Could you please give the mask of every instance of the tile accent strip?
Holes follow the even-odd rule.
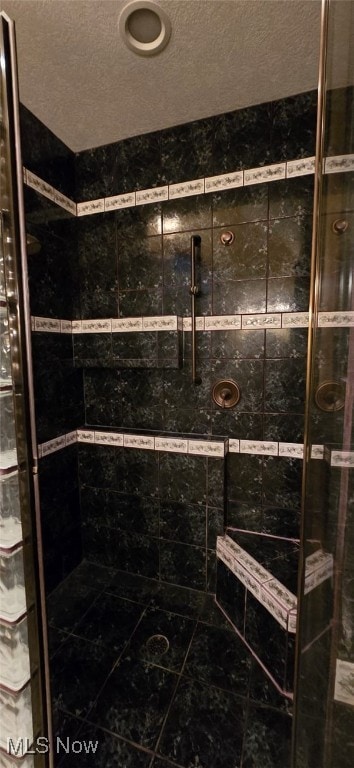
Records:
[[[178,330],[191,331],[191,316],[184,317],[168,315],[162,316],[149,316],[118,318],[111,318],[76,320],[62,320],[55,318],[49,318],[32,316],[32,330],[37,332],[78,333],[95,333],[141,331],[151,331]],[[202,316],[196,317],[196,330],[200,331],[245,330],[303,328],[308,328],[309,316],[308,312],[292,313],[288,313]],[[354,327],[354,311],[331,313],[319,312],[318,327]]]
[[[287,443],[272,441],[254,441],[231,438],[187,438],[166,434],[162,436],[144,435],[80,428],[46,442],[39,445],[39,456],[42,457],[73,444],[77,442],[86,442],[94,444],[100,444],[138,448],[144,450],[150,450],[172,452],[222,458],[228,453],[240,453],[258,455],[265,455],[303,459],[303,444]],[[312,447],[312,458],[323,459],[324,446],[317,445]]]
[[[268,611],[284,629],[291,633],[296,633],[297,615],[297,597],[282,584],[267,570],[227,535],[217,538],[216,555]],[[333,556],[320,550],[319,550],[306,558],[305,569],[305,593],[308,593],[333,575]]]
[[[77,203],[68,198],[46,182],[24,167],[23,172],[24,183],[76,216],[83,216],[130,207],[202,194],[221,191],[233,188],[297,177],[314,173],[315,165],[315,157],[296,159],[275,164],[231,172],[227,174],[191,180],[179,183],[133,191],[105,198]],[[325,174],[354,171],[354,154],[349,154],[324,158],[324,170]]]
[[[52,201],[75,216],[77,215],[77,207],[76,203],[67,197],[52,186],[30,171],[24,168],[24,183],[28,186]]]
[[[336,666],[335,684],[334,699],[337,701],[354,706],[354,664],[353,662],[337,659]]]
[[[297,598],[268,571],[242,548],[226,535],[225,537],[217,537],[216,555],[266,609],[285,630],[294,633],[296,629],[296,622],[294,618],[296,614]],[[291,622],[288,620],[291,612]]]

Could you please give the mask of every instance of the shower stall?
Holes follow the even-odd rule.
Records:
[[[1,76],[2,80],[1,155],[2,168],[1,403],[1,517],[0,692],[3,715],[0,745],[0,766],[123,768],[346,768],[353,763],[353,484],[353,176],[354,2],[322,1],[319,89],[76,153],[67,147],[17,99],[14,24],[2,14]]]

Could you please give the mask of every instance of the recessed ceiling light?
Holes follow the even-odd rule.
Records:
[[[150,0],[134,0],[125,7],[120,15],[118,24],[120,33],[126,45],[136,53],[147,56],[156,54],[163,50],[168,43],[171,33],[171,23],[167,15],[158,4]]]

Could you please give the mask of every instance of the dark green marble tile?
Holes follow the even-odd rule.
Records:
[[[304,217],[296,217],[284,219],[276,219],[270,223],[268,243],[269,271],[269,277],[305,276],[309,276],[310,272],[311,245],[312,229],[312,219],[309,215]]]
[[[160,506],[160,537],[163,539],[182,542],[197,546],[206,546],[206,507],[203,505],[193,505],[188,503],[176,502],[162,502]]]
[[[308,332],[306,328],[294,328],[290,329],[266,330],[266,358],[297,358],[306,357],[307,351],[307,342]]]
[[[289,768],[291,764],[291,742],[292,720],[288,715],[264,708],[251,706],[248,713],[243,749],[242,765],[246,768]]]
[[[216,281],[223,281],[247,279],[262,278],[266,277],[267,271],[267,252],[268,226],[266,222],[250,222],[230,228],[235,237],[234,242],[227,247],[219,240],[224,230],[215,228],[213,232],[213,276]]]
[[[162,204],[163,230],[164,234],[175,232],[184,232],[188,231],[192,234],[197,234],[200,229],[206,229],[212,227],[211,201],[210,196],[196,196],[167,201]]]
[[[301,277],[289,277],[269,278],[267,282],[267,312],[304,312],[308,311],[309,301],[309,281],[308,277]]]
[[[250,280],[229,280],[231,281],[217,280],[213,280],[213,314],[235,314],[264,313],[266,310],[266,279],[256,279]]]
[[[211,357],[216,358],[243,359],[246,358],[262,358],[264,353],[264,330],[253,330],[252,332],[239,330],[227,330],[225,331],[216,331],[211,334]]]
[[[305,395],[306,360],[304,358],[292,359],[271,360],[267,360],[265,366],[265,411],[270,412],[289,412],[301,415],[304,411]]]
[[[161,583],[159,589],[155,594],[153,600],[154,606],[162,610],[194,619],[198,617],[204,604],[205,596],[205,592],[199,591],[186,587],[168,584],[169,583]]]
[[[75,755],[77,765],[81,768],[124,768],[148,768],[151,760],[151,754],[137,748],[120,738],[100,728],[96,728],[89,724],[84,723],[80,731],[77,740],[83,744],[82,749],[79,754]],[[60,764],[60,768],[73,768],[73,756],[68,754]],[[91,741],[92,748],[88,749]],[[87,743],[85,748],[83,742]],[[78,745],[74,746],[78,749]]]
[[[153,749],[156,744],[170,701],[178,679],[175,674],[159,667],[133,659],[125,659],[115,668],[101,692],[96,704],[89,717],[92,722],[103,727],[116,734],[136,743]]]
[[[118,278],[120,290],[146,288],[150,287],[154,289],[160,288],[162,281],[162,239],[160,235],[141,238],[137,237],[133,238],[120,239],[118,246]]]
[[[94,702],[104,682],[110,673],[118,655],[113,651],[106,648],[103,655],[101,646],[72,636],[59,650],[52,660],[51,667],[51,683],[54,705],[61,708],[70,713],[78,716],[87,714]]]
[[[212,626],[200,625],[198,627],[189,650],[184,671],[184,675],[199,679],[204,682],[224,689],[239,695],[246,696],[248,691],[251,663],[251,658],[249,653],[238,636],[226,630]]]
[[[262,220],[267,220],[268,214],[268,184],[260,184],[260,185],[221,191],[212,195],[213,215],[213,221],[214,227],[223,227],[234,226],[240,223]]]
[[[240,766],[244,724],[244,701],[232,694],[194,680],[182,678],[164,728],[158,750],[160,754],[184,766],[198,765],[204,768],[223,768],[227,765]]]
[[[269,184],[269,219],[275,219],[291,216],[302,216],[305,214],[311,214],[313,207],[313,188],[314,184],[313,175],[301,177],[295,177],[294,179],[280,180],[275,184]]]
[[[145,605],[149,605],[154,602],[156,593],[159,589],[159,582],[145,577],[121,571],[118,571],[108,586],[107,591],[116,595]]]
[[[171,184],[200,178],[208,175],[212,162],[213,140],[213,124],[211,119],[195,121],[169,129],[164,130],[161,134],[162,168],[164,183]]]
[[[124,654],[124,658],[131,659],[137,659],[176,672],[181,670],[195,626],[195,621],[187,618],[153,608],[149,608],[136,629]],[[161,648],[161,654],[157,646],[148,643],[153,636],[160,636],[167,641]]]
[[[155,289],[140,288],[142,289],[120,290],[118,294],[118,303],[119,317],[123,318],[125,317],[152,316],[163,314],[162,297],[161,289],[157,288]]]
[[[301,482],[302,464],[301,460],[283,457],[268,456],[264,457],[263,472],[263,499],[265,504],[292,509],[299,509],[301,505]]]
[[[93,603],[97,597],[98,591],[93,587],[89,587],[84,584],[76,583],[70,577],[57,587],[50,596],[47,602],[48,620],[51,626],[67,631],[71,631],[80,620],[84,614]]]
[[[117,657],[121,653],[142,615],[144,610],[143,606],[128,600],[123,599],[111,594],[102,594],[75,628],[74,634],[110,650],[116,653]]]
[[[163,581],[182,586],[187,586],[199,590],[204,590],[206,587],[206,552],[204,548],[196,547],[185,544],[165,542],[161,541],[160,546],[160,577]]]
[[[228,481],[228,495],[229,499],[237,500],[241,502],[258,506],[261,501],[262,477],[262,470],[263,464],[262,457],[244,454],[229,454],[227,463]]]
[[[207,461],[206,457],[160,452],[159,481],[159,495],[161,500],[186,502],[199,505],[203,508],[207,499]]]
[[[229,501],[227,507],[227,525],[236,528],[254,531],[258,531],[261,530],[262,522],[262,509],[261,505],[255,505],[234,501]]]

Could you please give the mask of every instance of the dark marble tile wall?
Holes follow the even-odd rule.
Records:
[[[78,248],[80,279],[80,315],[83,319],[168,314],[190,315],[190,236],[199,233],[202,243],[196,266],[200,294],[197,299],[197,315],[302,311],[308,310],[313,188],[312,177],[303,177],[118,211],[78,220]],[[96,339],[97,354],[88,356],[94,365],[84,370],[86,425],[115,427],[302,443],[303,439],[307,329],[201,332],[197,334],[197,365],[202,384],[194,387],[191,382],[191,333],[184,332],[183,365],[179,370],[108,368],[111,340]],[[316,95],[311,93],[270,104],[262,105],[80,153],[76,158],[77,200],[83,200],[314,154]],[[294,459],[230,454],[227,459],[228,523],[234,527],[299,538],[301,462]],[[151,564],[147,573],[181,583],[180,562],[188,564],[193,554],[195,573],[191,578],[197,586],[205,583],[205,513],[199,519],[188,496],[184,498],[159,499],[159,549],[150,543],[142,554]],[[227,412],[214,405],[211,394],[214,383],[222,378],[234,378],[241,388],[241,399],[235,408]],[[219,238],[225,228],[235,233],[234,243],[225,249]],[[159,468],[161,482],[166,466],[172,474],[175,457],[165,457]],[[97,520],[95,545],[92,532],[90,556],[101,550]],[[123,492],[134,498],[135,476],[132,472]],[[84,519],[93,512],[86,491],[82,498]],[[124,569],[135,569],[132,550],[125,555]],[[124,537],[147,535],[132,529],[120,535],[120,550]],[[80,471],[86,475],[84,451]],[[189,477],[190,484],[198,486],[198,477]],[[210,571],[216,565],[209,556]],[[149,462],[159,460],[149,455]]]
[[[22,104],[20,104],[20,124],[22,157],[23,165],[29,170],[70,198],[75,200],[75,154],[56,136],[31,112]]]
[[[39,466],[39,483],[41,507],[41,513],[46,589],[49,594],[82,560],[82,552],[81,520],[78,477],[77,454],[77,446],[75,445],[41,459]]]
[[[78,287],[76,219],[31,189],[24,187],[26,231],[37,238],[40,244],[40,252],[33,254],[28,253],[28,271],[31,315],[72,320],[77,316],[77,293]],[[40,460],[39,473],[44,550],[44,562],[47,590],[51,591],[81,560],[81,531],[76,448],[70,448]],[[82,371],[74,369],[72,335],[53,333],[32,333],[32,348],[37,440],[41,443],[76,429],[84,420]],[[23,161],[25,166],[68,196],[74,197],[74,155],[41,123],[26,108],[20,107]]]
[[[197,121],[158,132],[147,134],[79,153],[76,157],[76,187],[78,200],[93,199],[139,189],[224,173],[235,170],[313,155],[317,95],[315,91]]]
[[[204,457],[101,446],[79,445],[79,453],[84,555],[91,561],[163,581],[202,590],[214,591],[216,537],[223,532],[224,510],[224,459],[209,459]]]

